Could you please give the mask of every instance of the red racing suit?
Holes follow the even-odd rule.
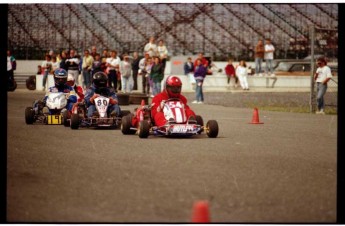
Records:
[[[162,126],[166,124],[168,122],[167,121],[164,116],[163,110],[161,108],[161,102],[169,99],[169,97],[165,89],[160,93],[158,94],[152,99],[151,110],[151,116],[154,121],[156,126]],[[187,104],[187,98],[182,95],[181,94],[179,98],[184,105],[185,111],[187,118],[188,118],[191,116],[197,117],[196,116],[193,110],[191,110],[189,106]]]

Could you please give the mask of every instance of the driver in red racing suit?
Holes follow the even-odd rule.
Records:
[[[190,108],[187,104],[187,100],[186,97],[181,94],[181,90],[182,84],[181,80],[176,76],[168,76],[165,82],[165,86],[163,91],[155,96],[152,100],[151,109],[151,116],[154,121],[156,126],[164,126],[167,122],[167,120],[164,115],[163,110],[164,102],[169,99],[172,98],[178,98],[184,105],[186,115],[188,119],[196,120],[195,119],[196,115],[195,114]]]

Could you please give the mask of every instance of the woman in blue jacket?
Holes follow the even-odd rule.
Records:
[[[194,77],[196,81],[196,100],[191,103],[203,104],[204,100],[203,90],[202,89],[203,83],[207,73],[207,68],[206,66],[202,64],[200,59],[197,59],[195,67],[194,76]]]

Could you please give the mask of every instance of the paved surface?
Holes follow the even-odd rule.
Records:
[[[12,222],[176,222],[191,223],[192,206],[194,202],[200,200],[209,200],[211,222],[251,223],[281,222],[292,223],[322,222],[331,223],[336,222],[337,138],[337,116],[301,113],[272,112],[259,110],[261,125],[251,125],[253,108],[229,107],[217,105],[192,105],[195,112],[203,117],[205,121],[216,118],[220,127],[219,138],[212,139],[203,134],[189,139],[177,139],[158,137],[140,139],[136,136],[122,135],[120,130],[102,130],[88,129],[72,130],[63,126],[33,125],[25,125],[24,110],[34,99],[43,97],[42,92],[19,90],[8,94],[8,124],[7,221]],[[122,108],[132,110],[136,107],[131,105]],[[270,98],[274,99],[274,95],[270,93]]]

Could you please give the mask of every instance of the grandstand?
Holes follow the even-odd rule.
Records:
[[[170,52],[170,56],[179,55],[193,55],[201,51],[217,60],[223,60],[228,57],[253,59],[253,50],[259,38],[271,38],[276,48],[276,58],[301,58],[307,56],[310,50],[309,39],[311,26],[324,29],[332,29],[336,31],[316,37],[327,42],[328,56],[335,59],[338,40],[338,5],[321,3],[305,4],[261,4],[199,3],[170,3],[122,4],[9,4],[8,11],[8,46],[14,50],[17,59],[43,59],[44,53],[51,49],[58,50],[73,48],[80,52],[84,49],[96,45],[98,49],[115,49],[120,53],[138,51],[142,54],[144,46],[152,35],[159,39],[164,40]]]

